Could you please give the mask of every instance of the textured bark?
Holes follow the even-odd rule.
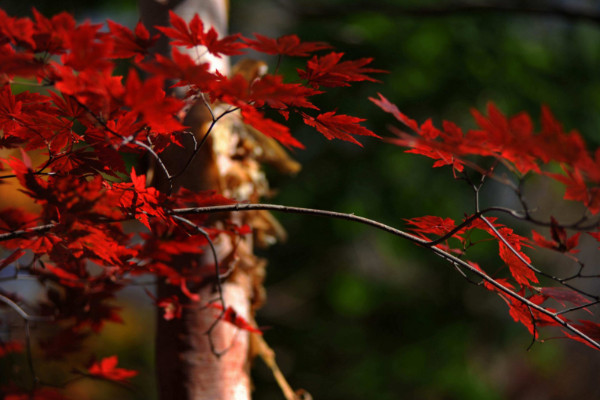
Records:
[[[168,321],[158,316],[156,343],[156,368],[160,400],[246,400],[250,398],[249,356],[249,333],[222,321],[211,332],[212,346],[206,333],[219,315],[215,309],[203,309],[197,304],[188,304],[181,319]],[[200,152],[175,184],[193,190],[215,190],[239,200],[256,200],[263,190],[257,163],[240,156],[239,122],[232,116],[219,122]],[[231,237],[222,234],[215,242],[221,269],[234,271],[222,285],[224,302],[248,321],[252,321],[252,303],[257,303],[260,296],[264,263],[252,254],[252,238],[248,237],[233,243]],[[172,9],[188,22],[197,12],[207,26],[212,25],[222,34],[226,29],[226,2],[222,0],[195,0],[158,2],[153,0],[139,0],[143,21],[147,26],[168,25],[168,10]],[[204,284],[192,289],[199,293],[203,303],[218,296],[212,257],[208,249],[203,260],[180,259],[174,267],[193,266],[205,279]],[[211,115],[202,101],[191,106],[185,121],[198,140],[204,136]],[[163,160],[170,171],[180,171],[193,151],[173,146],[163,153]],[[153,172],[153,184],[161,190],[168,190],[169,186],[162,171],[156,167]],[[159,298],[181,293],[179,289],[161,282],[156,292]],[[227,60],[216,60],[221,64],[212,64],[223,73],[228,73]],[[170,51],[163,42],[160,50],[167,55]],[[192,49],[190,55],[203,54]],[[225,351],[219,358],[213,353]],[[221,224],[217,216],[213,223]]]

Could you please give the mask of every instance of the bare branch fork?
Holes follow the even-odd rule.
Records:
[[[171,215],[182,222],[187,223],[183,215],[189,215],[228,212],[238,212],[258,210],[263,210],[287,213],[317,216],[350,221],[370,226],[410,241],[420,246],[428,248],[434,253],[459,268],[464,268],[477,276],[500,292],[541,313],[552,319],[569,331],[578,336],[595,348],[600,349],[600,343],[590,337],[563,319],[561,315],[568,311],[572,311],[578,308],[554,312],[550,311],[543,307],[516,293],[497,282],[491,277],[467,262],[437,247],[439,240],[427,240],[380,222],[353,214],[325,210],[295,207],[273,204],[259,204],[237,203],[236,204],[174,209],[170,211]],[[33,233],[42,233],[56,227],[58,224],[48,224],[42,226],[1,234],[0,241],[7,240]],[[508,212],[514,216],[514,211],[496,207],[478,211],[478,218],[483,218],[482,214],[493,211]],[[472,224],[475,218],[471,216],[462,225]],[[598,303],[598,297],[594,296],[594,301],[584,306],[588,306]],[[510,247],[511,251],[517,252],[514,248]],[[499,240],[503,239],[500,234]]]

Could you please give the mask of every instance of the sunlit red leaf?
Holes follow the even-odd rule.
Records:
[[[552,240],[548,240],[535,231],[532,231],[532,238],[535,243],[541,247],[547,248],[561,252],[577,253],[579,251],[574,247],[577,247],[581,233],[577,233],[569,238],[565,228],[560,226],[554,217],[551,217],[551,234]]]
[[[298,73],[301,79],[307,80],[308,84],[316,88],[320,86],[331,87],[350,86],[350,82],[364,81],[379,82],[366,74],[372,73],[381,73],[386,71],[364,67],[372,62],[372,58],[364,58],[356,60],[346,61],[340,61],[344,53],[337,53],[333,52],[327,55],[319,57],[315,56],[307,62],[306,70],[298,69]]]
[[[290,147],[305,148],[302,144],[292,136],[288,127],[265,117],[258,111],[253,108],[243,108],[241,112],[244,122],[253,127],[265,135],[275,139],[285,146]]]
[[[189,24],[174,12],[169,11],[171,27],[156,27],[164,34],[173,40],[171,44],[177,46],[184,46],[188,48],[202,45],[206,47],[208,51],[217,56],[226,55],[237,55],[242,54],[241,50],[247,46],[240,42],[241,35],[237,34],[218,39],[218,35],[215,29],[211,27],[207,32],[204,32],[204,24],[196,13],[189,23]]]
[[[109,61],[109,57],[112,51],[112,41],[108,41],[102,40],[106,34],[99,32],[102,27],[100,24],[92,24],[87,21],[82,24],[78,25],[68,32],[68,42],[70,51],[60,57],[63,65],[71,68],[75,71],[82,71],[86,69],[95,70],[101,70],[112,69],[112,62]]]
[[[117,367],[118,361],[118,357],[114,354],[113,356],[107,357],[99,361],[92,364],[88,369],[88,373],[93,376],[104,379],[116,381],[124,381],[138,375],[137,371]]]
[[[600,342],[600,325],[599,323],[587,320],[582,320],[577,323],[571,324],[572,326],[580,331],[591,339],[597,342]],[[580,336],[572,332],[565,329],[563,331],[567,337],[585,344],[597,350],[599,349],[590,343],[586,340]]]
[[[251,324],[245,319],[241,316],[230,306],[227,306],[222,316],[223,320],[243,330],[260,334],[262,334],[262,331]],[[209,303],[208,306],[215,309],[219,310],[223,310],[221,304],[215,303]]]
[[[255,107],[260,107],[265,104],[276,109],[284,109],[290,107],[298,107],[316,109],[318,108],[306,99],[322,92],[297,84],[289,84],[283,82],[283,77],[278,75],[266,75],[256,80],[252,84],[250,89],[249,100],[254,102]]]
[[[401,122],[415,132],[419,132],[419,127],[416,121],[407,117],[405,114],[401,113],[397,107],[381,94],[379,92],[379,99],[373,98],[368,98],[370,100],[384,111],[389,113],[393,115],[397,120]]]
[[[141,115],[144,122],[149,125],[152,130],[159,133],[170,133],[184,128],[180,121],[177,120],[175,116],[181,109],[185,105],[182,101],[171,96],[167,96],[164,90],[164,81],[159,78],[151,78],[143,82],[141,82],[135,70],[131,70],[128,76],[126,85],[125,104],[129,106]]]
[[[0,261],[0,271],[12,263],[17,260],[23,255],[25,254],[24,250],[20,249],[18,249],[13,252],[7,257]]]
[[[331,46],[323,42],[301,42],[297,35],[288,35],[280,37],[275,40],[259,34],[254,33],[255,40],[244,38],[244,41],[254,50],[268,54],[275,55],[281,55],[305,57],[316,51],[332,48]]]
[[[531,264],[531,259],[524,253],[517,250],[517,251],[521,258],[518,257],[512,250],[507,247],[504,243],[500,242],[499,245],[499,253],[501,258],[508,266],[512,275],[516,282],[524,286],[529,286],[533,283],[539,283],[538,279],[534,271],[525,264],[525,262]]]
[[[148,53],[148,49],[154,45],[158,39],[159,35],[153,35],[151,38],[148,31],[140,21],[136,26],[134,32],[133,32],[128,28],[110,20],[106,20],[114,40],[114,44],[112,56],[116,58],[127,58],[134,57],[134,62],[140,62]]]
[[[442,236],[447,234],[453,230],[456,226],[455,222],[450,218],[444,218],[436,216],[425,216],[405,220],[411,226],[410,230],[424,235],[431,234],[438,236]]]
[[[379,136],[359,124],[365,119],[341,114],[336,115],[334,111],[321,114],[319,114],[316,118],[305,114],[303,117],[305,124],[313,127],[325,136],[328,140],[339,139],[351,142],[362,146],[354,137],[354,135],[375,137],[380,138]]]
[[[23,351],[24,347],[22,343],[14,340],[10,341],[8,341],[4,342],[0,341],[0,358],[4,357],[9,354],[15,353],[19,353]]]
[[[156,77],[160,77],[166,80],[181,80],[174,86],[193,85],[204,91],[207,89],[210,83],[217,79],[217,76],[209,71],[210,67],[209,63],[196,63],[189,55],[179,52],[176,47],[172,49],[171,57],[167,57],[157,54],[154,61],[148,63],[142,64],[142,68],[148,72],[152,73]]]

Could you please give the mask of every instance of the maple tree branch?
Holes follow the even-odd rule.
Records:
[[[403,238],[422,246],[427,247],[428,241],[406,232],[374,220],[351,214],[323,210],[268,204],[263,204],[235,203],[237,204],[202,207],[174,209],[170,212],[174,215],[191,214],[200,214],[220,212],[226,212],[260,210],[274,211],[288,213],[318,216],[351,221],[367,225]],[[482,279],[498,291],[547,316],[594,347],[600,350],[600,343],[596,341],[560,317],[558,313],[549,310],[514,292],[496,281],[484,272],[465,261],[437,247],[428,247],[432,252],[456,266],[461,266]]]
[[[170,181],[174,178],[173,177],[168,170],[166,166],[163,162],[159,155],[153,150],[151,146],[149,146],[144,143],[137,140],[134,140],[131,142],[143,148],[149,152],[155,159],[165,174],[168,180]]]
[[[58,225],[55,223],[51,223],[47,224],[29,228],[17,230],[1,234],[0,235],[0,242],[9,240],[17,238],[31,234],[43,233],[52,229]]]
[[[350,221],[367,225],[405,239],[424,247],[428,248],[437,255],[445,259],[457,267],[461,267],[468,270],[478,276],[501,292],[553,319],[560,325],[580,337],[594,347],[600,349],[600,344],[561,318],[559,312],[552,312],[505,287],[486,274],[465,261],[433,245],[429,241],[383,223],[353,214],[331,211],[288,206],[273,204],[262,204],[236,203],[236,204],[201,207],[182,208],[170,210],[170,214],[175,217],[190,214],[199,214],[242,211],[263,210],[325,217]],[[7,240],[33,233],[44,232],[53,228],[57,224],[49,224],[41,226],[2,234],[0,234],[0,241]],[[562,283],[566,286],[596,300],[599,297],[582,292],[568,284]],[[514,252],[517,252],[500,234],[498,238]],[[480,211],[499,211],[508,212],[502,208],[494,208]],[[542,272],[532,266],[533,270],[545,276],[559,280]],[[492,225],[492,230],[497,231],[490,222],[481,215],[479,216],[483,221]]]
[[[7,305],[17,313],[23,320],[28,321],[38,321],[43,322],[48,321],[52,321],[53,319],[52,317],[42,316],[36,316],[28,314],[25,310],[7,296],[0,294],[0,301]]]

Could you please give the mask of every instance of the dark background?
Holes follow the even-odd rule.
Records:
[[[536,399],[599,398],[597,353],[580,344],[554,339],[526,350],[532,341],[525,328],[513,322],[500,298],[466,282],[449,264],[410,243],[356,224],[294,215],[277,215],[289,234],[289,241],[262,252],[269,260],[267,287],[269,301],[257,317],[286,377],[294,387],[304,387],[317,399]],[[474,127],[469,111],[472,106],[483,111],[490,100],[508,115],[525,110],[537,120],[541,104],[547,104],[567,129],[578,129],[595,148],[600,143],[600,24],[580,19],[507,12],[458,13],[436,16],[401,12],[406,7],[450,7],[456,3],[440,1],[297,1],[231,1],[231,31],[249,36],[255,32],[275,37],[295,32],[304,40],[328,41],[349,58],[374,57],[373,67],[389,71],[378,84],[367,83],[332,91],[317,103],[324,109],[366,118],[366,127],[383,136],[390,136],[387,125],[396,123],[366,99],[380,91],[404,112],[421,122],[430,116],[438,126],[446,118],[466,128]],[[431,169],[431,161],[377,140],[361,140],[365,147],[331,141],[299,124],[292,131],[307,148],[294,154],[304,168],[295,178],[268,172],[277,195],[268,202],[354,213],[402,228],[403,219],[432,214],[457,219],[474,210],[473,196],[466,184],[453,180],[450,169]],[[103,392],[90,392],[98,383],[80,383],[71,390],[80,398],[153,398],[152,350],[152,305],[138,288],[123,293],[126,326],[109,326],[101,338],[89,341],[100,355],[119,354],[123,366],[142,370],[133,394],[102,385]],[[11,2],[1,4],[9,14],[27,14],[32,4],[47,15],[63,10],[100,22],[108,18],[132,26],[137,20],[136,3],[131,1]],[[253,371],[257,399],[283,399],[269,371],[259,360]],[[531,198],[545,199],[542,205],[564,213],[557,188],[540,183],[530,186]],[[501,267],[496,247],[483,245],[472,254],[489,272]],[[514,204],[510,193],[491,185],[484,193],[483,204]],[[596,1],[525,2],[534,6],[561,4],[591,13],[600,13]],[[292,76],[297,63],[285,60],[281,68]],[[542,254],[533,261],[557,262],[554,255]],[[549,331],[542,336],[548,339],[561,333]]]

